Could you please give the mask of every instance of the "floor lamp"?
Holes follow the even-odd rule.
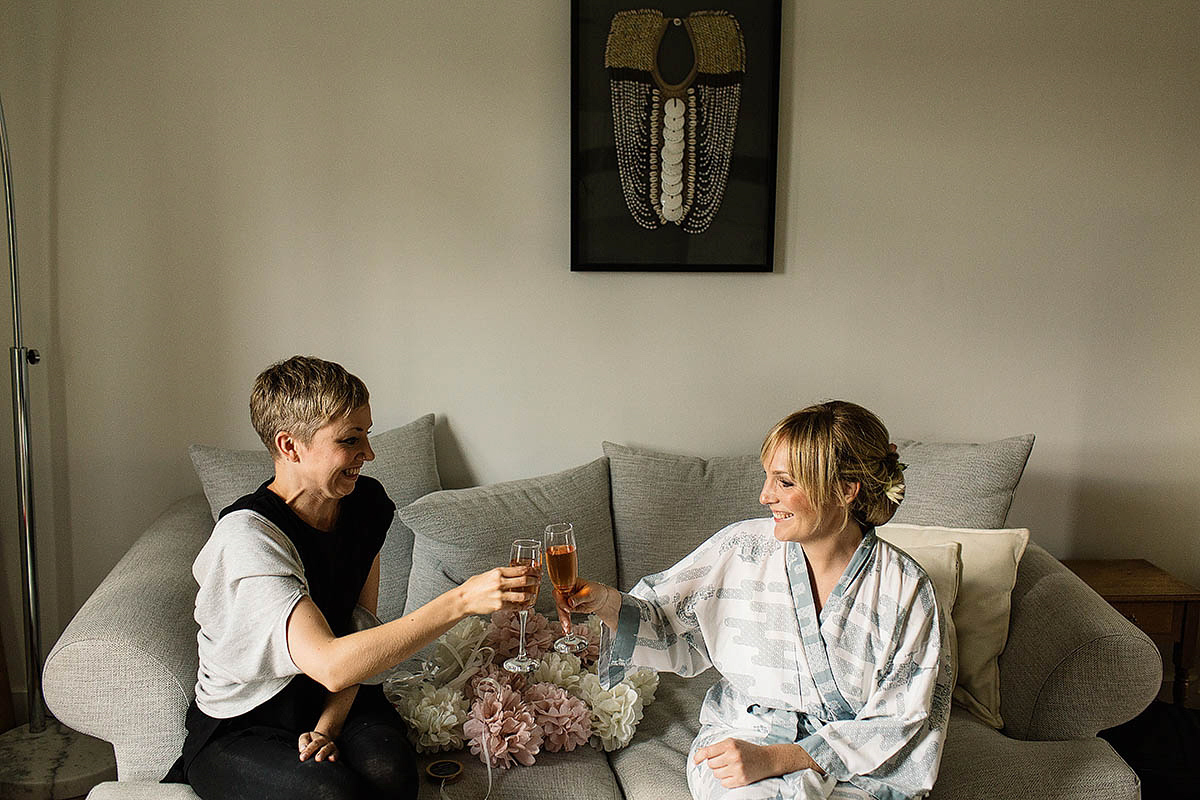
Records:
[[[39,362],[38,351],[23,347],[22,338],[16,232],[7,131],[0,100],[0,167],[2,172],[12,296],[13,344],[11,351],[14,435],[25,641],[28,723],[0,735],[0,797],[18,797],[33,800],[56,800],[84,795],[99,781],[115,775],[111,749],[106,743],[74,731],[47,717],[41,687],[41,651],[33,509],[32,472],[30,445],[28,367]]]

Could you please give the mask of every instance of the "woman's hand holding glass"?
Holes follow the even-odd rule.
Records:
[[[554,523],[546,526],[544,533],[545,558],[551,581],[554,586],[554,594],[559,616],[565,635],[554,642],[554,649],[561,653],[578,653],[586,649],[588,644],[587,640],[573,632],[570,615],[571,611],[565,604],[566,595],[573,590],[578,580],[578,570],[577,551],[572,523]]]
[[[463,616],[476,615],[488,615],[499,610],[517,610],[529,608],[536,599],[541,577],[540,566],[532,564],[498,567],[471,577],[459,586]]]
[[[565,593],[564,600],[569,611],[575,613],[591,613],[597,615],[604,624],[614,631],[616,631],[621,604],[621,594],[617,589],[598,582],[578,579],[570,592]]]
[[[532,587],[532,592],[526,594],[526,604],[519,606],[520,629],[519,650],[517,655],[503,662],[503,667],[510,672],[523,673],[531,672],[539,666],[539,661],[527,655],[525,639],[526,624],[529,610],[536,601],[541,574],[542,556],[542,542],[532,539],[518,539],[513,541],[510,550],[510,568],[535,569],[537,578]]]

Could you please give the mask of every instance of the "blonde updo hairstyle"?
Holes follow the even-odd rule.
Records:
[[[766,466],[779,447],[786,448],[789,476],[807,495],[821,523],[828,509],[839,508],[843,516],[843,526],[851,517],[862,527],[881,526],[893,517],[903,495],[903,468],[890,443],[889,433],[880,419],[867,409],[847,401],[829,401],[797,411],[777,423],[764,440],[760,456]],[[844,485],[852,483],[860,485],[857,494],[847,505],[844,501]]]
[[[332,421],[346,417],[369,401],[369,393],[364,383],[339,364],[314,357],[298,355],[272,365],[259,374],[253,386],[250,402],[250,413],[252,425],[273,457],[278,458],[279,454],[274,437],[281,431],[286,431],[303,443],[310,444],[319,429]]]

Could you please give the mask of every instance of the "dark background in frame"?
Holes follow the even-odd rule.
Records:
[[[781,0],[710,2],[612,2],[608,0],[572,0],[572,175],[571,270],[576,271],[617,270],[650,271],[773,271]],[[696,10],[727,10],[739,21],[746,47],[746,73],[742,89],[734,147],[726,189],[720,207],[710,227],[702,234],[688,234],[673,222],[652,231],[637,224],[624,202],[617,166],[608,71],[604,67],[604,52],[612,16],[619,11],[646,8],[659,10],[667,17],[683,17]],[[691,67],[693,55],[683,27],[669,26],[659,53],[659,68],[668,82],[680,81]]]

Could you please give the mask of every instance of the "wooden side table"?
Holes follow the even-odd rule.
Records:
[[[1171,644],[1174,668],[1173,699],[1176,704],[1184,705],[1190,686],[1190,671],[1196,660],[1198,632],[1200,628],[1200,590],[1180,580],[1145,560],[1063,560],[1065,564],[1116,609],[1148,635],[1168,640]]]

